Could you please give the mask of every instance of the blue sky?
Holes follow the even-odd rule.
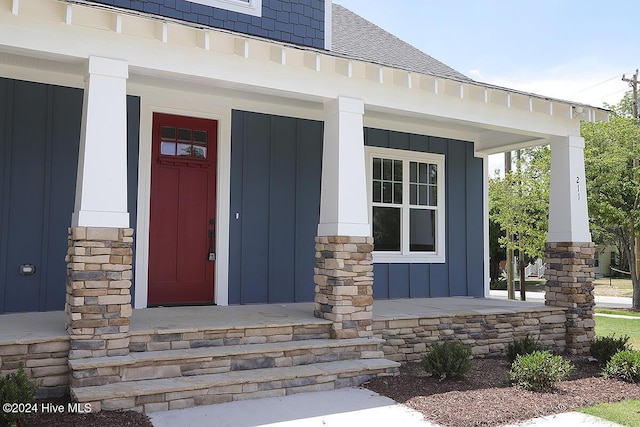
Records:
[[[635,17],[640,10],[636,1],[626,0],[528,0],[334,0],[388,31],[455,69],[476,80],[601,107],[603,102],[617,103],[629,86],[621,80],[622,74],[629,76],[640,66],[640,34]]]

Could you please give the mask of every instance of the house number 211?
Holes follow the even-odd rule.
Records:
[[[577,200],[580,200],[580,177],[578,177],[576,178],[577,194]]]

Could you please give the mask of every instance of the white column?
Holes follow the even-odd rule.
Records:
[[[318,236],[371,236],[368,218],[366,184],[363,123],[364,105],[363,100],[341,97],[325,103],[325,114],[323,152],[320,221],[318,228]]]
[[[126,80],[128,76],[128,64],[123,61],[90,56],[85,84],[81,136],[74,212],[72,218],[72,227],[112,227],[129,228],[129,216],[127,208],[127,128],[126,105]]]
[[[559,138],[551,141],[551,173],[550,194],[548,242],[591,242],[591,236],[589,231],[584,162],[584,138],[574,135],[570,135],[565,138]]]
[[[476,157],[481,157],[483,161],[483,224],[484,246],[484,297],[489,299],[490,295],[491,274],[490,253],[490,233],[489,226],[490,222],[489,215],[490,210],[489,207],[489,155],[476,155]]]

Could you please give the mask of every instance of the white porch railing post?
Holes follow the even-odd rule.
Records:
[[[588,222],[587,200],[584,165],[584,139],[578,136],[572,135],[564,138],[551,141],[551,179],[549,217],[549,229],[546,247],[546,287],[545,304],[567,308],[567,351],[572,354],[588,354],[590,345],[595,335],[593,315],[594,300],[593,291],[595,246],[591,241]]]

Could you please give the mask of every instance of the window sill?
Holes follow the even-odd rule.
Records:
[[[373,252],[373,263],[428,263],[430,264],[441,263],[446,263],[445,255],[443,254],[432,253],[428,254],[415,254],[415,253],[406,255],[394,253],[379,253]]]

